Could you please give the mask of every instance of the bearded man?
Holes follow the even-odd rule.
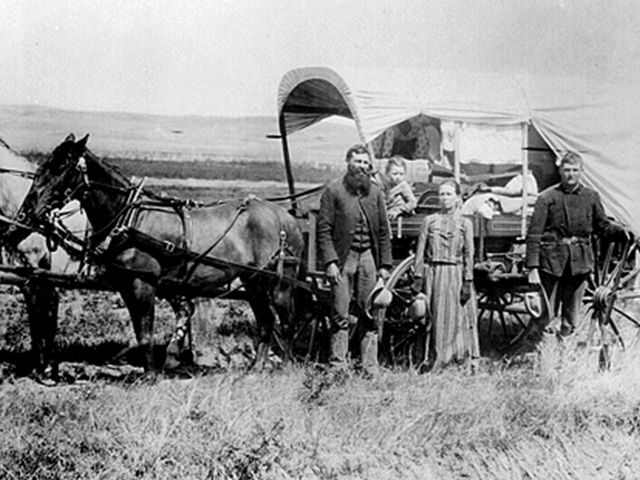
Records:
[[[324,265],[327,278],[332,286],[332,327],[330,362],[333,367],[346,370],[349,339],[349,320],[350,306],[353,300],[359,324],[361,361],[364,373],[375,374],[378,365],[377,356],[379,326],[376,319],[366,313],[366,299],[373,289],[379,276],[385,281],[392,265],[390,231],[383,192],[371,179],[372,166],[367,148],[363,145],[354,145],[346,153],[347,171],[344,177],[329,183],[322,194],[317,224],[317,239],[320,258]]]

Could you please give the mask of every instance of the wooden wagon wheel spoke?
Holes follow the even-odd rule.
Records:
[[[599,283],[601,286],[604,282],[609,270],[613,252],[614,247],[614,243],[609,243],[602,269],[600,273]]]
[[[506,326],[506,322],[505,318],[504,313],[502,310],[498,311],[502,327],[504,338],[508,338],[508,334]]]
[[[588,342],[593,346],[596,323],[600,333],[600,341],[599,364],[601,369],[609,369],[611,364],[609,335],[612,334],[615,340],[624,350],[625,342],[621,331],[612,315],[613,311],[640,328],[640,323],[631,315],[615,304],[623,298],[628,298],[623,294],[619,294],[619,289],[629,284],[640,272],[640,268],[636,267],[629,271],[625,271],[629,260],[637,250],[637,245],[627,242],[624,246],[620,255],[614,255],[615,243],[609,243],[603,262],[596,261],[594,272],[592,276],[588,277],[588,282],[584,299],[587,313],[592,312],[589,328]],[[596,259],[603,258],[595,252]]]
[[[410,287],[413,281],[413,273],[414,255],[411,255],[398,264],[391,273],[386,283],[386,287],[392,292],[392,303],[385,309],[381,325],[379,340],[383,348],[380,349],[381,356],[386,358],[394,364],[413,365],[423,360],[416,358],[420,351],[420,342],[424,340],[420,330],[423,326],[417,324],[415,319],[410,317],[410,308],[414,300],[414,295]],[[393,325],[393,329],[384,325]]]
[[[521,326],[524,328],[526,328],[526,324],[523,321],[520,315],[516,313],[513,313],[513,315]]]
[[[613,281],[612,285],[611,280],[607,281],[607,287],[611,283],[611,295],[609,296],[605,311],[604,320],[605,324],[610,321],[611,314],[616,298],[616,294],[619,287],[622,270],[622,266],[628,255],[631,245],[627,242],[624,248],[622,259],[618,264],[614,272],[611,276]]]
[[[613,320],[614,319],[610,319],[608,323],[608,324],[613,331],[616,339],[617,339],[620,344],[622,349],[624,350],[625,348],[625,343],[623,338],[616,324]]]
[[[624,276],[619,282],[623,285],[627,285],[631,280],[635,279],[640,272],[640,267],[637,267],[629,273]]]
[[[491,338],[492,328],[492,313],[493,311],[484,307],[480,307],[478,315],[478,325],[481,321],[488,320],[488,326],[487,335]],[[478,305],[482,305],[486,300],[486,295],[482,300],[478,300]]]
[[[615,306],[614,305],[613,309],[616,313],[625,318],[634,324],[636,327],[640,328],[640,322],[638,321],[632,316],[620,308]]]
[[[607,277],[603,282],[603,286],[607,287],[611,285],[614,280],[618,282],[618,285],[616,285],[616,289],[618,287],[621,281],[621,276],[623,268],[624,260],[623,258],[616,266],[612,272]]]

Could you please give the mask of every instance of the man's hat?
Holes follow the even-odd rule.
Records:
[[[371,292],[368,296],[365,303],[365,308],[368,315],[372,317],[371,313],[374,308],[387,308],[391,303],[393,296],[392,292],[387,288],[382,278],[379,278]]]

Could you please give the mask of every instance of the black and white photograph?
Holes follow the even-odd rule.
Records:
[[[633,0],[351,0],[58,0],[1,0],[0,5],[0,414],[0,478],[10,480],[142,479],[583,480],[640,478],[640,6]]]

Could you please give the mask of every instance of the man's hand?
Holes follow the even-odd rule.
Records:
[[[467,280],[465,280],[462,285],[460,293],[460,303],[463,307],[468,302],[471,297],[471,281]]]
[[[538,268],[533,268],[529,271],[528,278],[528,282],[531,284],[540,284],[541,282]]]
[[[331,262],[326,268],[325,274],[329,281],[332,285],[336,285],[338,282],[340,278],[340,270],[338,266],[335,262]]]
[[[380,278],[385,281],[389,278],[390,274],[388,270],[385,268],[381,268],[378,270],[378,274]]]

